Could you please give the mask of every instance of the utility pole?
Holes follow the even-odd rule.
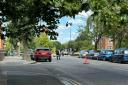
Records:
[[[72,51],[71,40],[71,27],[69,28],[70,30],[70,38],[69,45],[69,49],[70,55]],[[72,23],[70,22],[71,23],[67,22],[66,25],[66,27],[71,26],[72,26]]]

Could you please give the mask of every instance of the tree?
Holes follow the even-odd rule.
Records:
[[[86,49],[86,50],[91,49],[93,49],[92,41],[92,37],[93,37],[91,33],[88,29],[83,29],[85,30],[80,30],[79,32],[79,36],[76,38],[75,43],[75,47],[77,50],[81,50]]]
[[[0,3],[0,7],[1,5],[0,11],[2,11],[3,15],[4,16],[5,16],[7,21],[11,21],[13,23],[14,27],[13,29],[7,29],[7,36],[12,38],[16,38],[10,35],[12,34],[18,37],[18,40],[22,40],[19,42],[22,42],[25,49],[24,51],[25,53],[27,51],[28,47],[27,47],[32,38],[31,37],[35,36],[40,34],[40,29],[42,29],[42,27],[47,27],[49,31],[48,32],[48,36],[49,34],[51,39],[56,39],[57,34],[58,35],[54,30],[55,29],[57,29],[57,25],[55,25],[59,22],[58,19],[66,15],[73,16],[77,13],[85,8],[86,11],[88,9],[88,5],[87,3],[82,1],[82,0],[47,0],[1,0]],[[38,22],[42,21],[46,22],[46,25],[37,26]],[[23,54],[25,54],[24,57],[27,56],[26,53]],[[26,59],[28,58],[30,57],[26,57]],[[15,30],[17,31],[14,31]]]
[[[12,49],[12,44],[10,43],[10,39],[8,38],[6,38],[6,45],[5,49],[7,54],[8,56],[8,53],[12,50],[11,47]]]
[[[89,28],[91,24],[91,28],[92,28],[92,24],[94,24],[93,29],[94,27],[93,31],[95,42],[95,49],[97,49],[97,44],[99,40],[102,36],[107,36],[112,38],[113,39],[113,43],[114,42],[118,41],[117,42],[118,47],[121,47],[121,44],[124,37],[125,39],[125,35],[126,37],[128,33],[124,33],[124,31],[128,32],[126,30],[128,21],[126,17],[128,17],[128,11],[127,13],[128,9],[127,10],[128,6],[128,1],[124,0],[125,1],[117,0],[119,1],[111,0],[112,1],[108,0],[88,0],[89,5],[91,10],[94,12],[92,16],[91,15],[89,19],[88,17],[88,22],[86,23],[88,23],[87,27]],[[121,35],[123,36],[118,36]]]
[[[52,48],[53,46],[53,45],[52,41],[49,40],[48,35],[44,32],[42,33],[41,33],[39,37],[35,37],[34,42],[37,48],[38,47],[43,47]]]
[[[62,49],[61,43],[58,41],[54,41],[53,44],[53,46],[57,49]]]

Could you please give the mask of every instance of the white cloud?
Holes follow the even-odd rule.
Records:
[[[85,11],[79,12],[77,16],[76,14],[76,16],[88,18],[89,16],[93,14],[94,13],[90,10],[86,12]]]
[[[78,35],[78,33],[74,32],[75,33],[70,33],[75,36],[76,35]]]
[[[78,25],[81,24],[85,23],[87,18],[94,13],[90,10],[86,12],[85,11],[79,12],[75,17],[75,19],[72,18],[67,22]]]

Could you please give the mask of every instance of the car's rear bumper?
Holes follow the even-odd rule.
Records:
[[[51,56],[45,55],[34,55],[34,58],[43,59],[51,59]]]

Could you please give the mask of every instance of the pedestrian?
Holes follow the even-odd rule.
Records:
[[[56,50],[56,54],[57,60],[60,60],[60,55],[61,57],[60,50]]]

